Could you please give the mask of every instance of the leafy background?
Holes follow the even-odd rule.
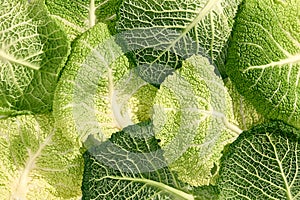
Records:
[[[0,199],[179,199],[213,199],[300,199],[299,186],[299,116],[300,2],[296,0],[190,0],[186,1],[180,0],[79,0],[56,1],[48,0],[0,0],[0,149],[2,157],[0,165]]]

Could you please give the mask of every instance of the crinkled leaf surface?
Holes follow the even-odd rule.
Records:
[[[173,69],[181,66],[181,61],[195,54],[205,54],[212,58],[215,64],[223,71],[225,52],[223,51],[226,45],[227,40],[231,32],[233,24],[233,19],[236,13],[240,0],[179,0],[175,1],[171,0],[152,0],[148,1],[128,0],[124,0],[120,10],[117,28],[122,34],[123,47],[134,51],[135,60],[141,76],[146,80],[154,84],[159,84]]]
[[[206,186],[195,187],[193,190],[193,194],[195,198],[195,200],[215,200],[219,199],[219,192],[217,187],[213,185],[204,185]]]
[[[80,0],[82,1],[74,0],[45,0],[46,5],[52,17],[58,20],[58,22],[62,24],[67,32],[70,39],[73,39],[78,36],[85,31],[92,27],[98,22],[102,22],[106,23],[111,24],[111,30],[113,31],[114,27],[112,22],[116,21],[116,13],[122,1],[118,0]]]
[[[157,89],[147,83],[137,76],[135,72],[130,70],[130,65],[127,59],[123,54],[120,48],[114,41],[114,37],[111,37],[106,24],[99,23],[85,33],[75,42],[68,62],[61,77],[55,94],[54,113],[57,127],[69,132],[77,133],[84,142],[89,135],[93,135],[100,140],[108,138],[111,134],[139,121],[150,118],[150,110]],[[68,118],[68,123],[65,122]]]
[[[221,193],[220,199],[235,199],[239,200],[244,199],[280,199],[295,200],[300,198],[300,177],[299,173],[300,157],[299,139],[300,131],[281,122],[275,121],[263,125],[259,125],[248,131],[243,132],[234,143],[229,146],[221,160],[220,176],[217,182]]]
[[[153,120],[155,137],[161,140],[160,144],[165,152],[164,155],[171,167],[171,169],[176,171],[179,175],[180,179],[187,182],[192,185],[200,185],[209,184],[217,173],[217,169],[212,174],[211,170],[214,166],[218,167],[218,161],[221,156],[221,152],[225,144],[226,144],[235,138],[237,134],[241,132],[238,127],[231,123],[233,116],[230,98],[224,85],[221,78],[214,73],[215,67],[211,64],[207,58],[200,56],[193,56],[186,61],[181,69],[176,73],[167,77],[160,87],[155,98]]]
[[[228,52],[229,52],[226,67],[229,76],[239,92],[253,104],[255,108],[267,118],[282,120],[291,125],[300,128],[300,85],[298,84],[300,77],[300,12],[300,2],[292,0],[281,1],[277,0],[258,1],[256,0],[247,0],[241,7],[240,11],[236,19],[236,23]]]
[[[49,115],[24,115],[0,120],[0,152],[1,156],[0,167],[0,199],[27,199],[34,200],[47,199],[51,200],[66,199],[73,199],[78,198],[81,194],[80,190],[83,168],[82,157],[79,151],[79,143],[64,134],[55,130],[53,124],[53,118]]]
[[[48,15],[45,7],[41,1],[36,1],[29,3],[26,1],[14,1],[2,0],[0,4],[0,116],[9,115],[15,112],[20,111],[44,112],[51,109],[54,90],[55,88],[59,73],[65,63],[69,50],[69,43],[65,34],[60,27]]]
[[[254,126],[267,120],[261,115],[261,114],[257,112],[254,106],[244,97],[237,91],[236,86],[234,86],[232,82],[228,77],[225,81],[225,85],[227,88],[229,93],[232,100],[234,114],[234,118],[237,122],[239,127],[243,130],[247,130],[250,129]]]
[[[148,199],[175,200],[199,199],[203,196],[203,191],[213,191],[212,196],[218,193],[212,189],[199,189],[196,196],[191,194],[193,188],[177,180],[176,175],[170,171],[164,158],[161,150],[153,134],[153,128],[151,123],[147,122],[143,122],[138,124],[126,127],[123,131],[114,133],[109,140],[88,150],[84,155],[85,165],[82,188],[83,192],[83,200],[90,199],[101,199],[106,200],[117,199],[137,199],[144,200]]]

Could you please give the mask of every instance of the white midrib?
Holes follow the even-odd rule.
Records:
[[[271,67],[279,66],[279,67],[284,65],[291,64],[296,64],[300,63],[300,54],[297,54],[292,56],[285,58],[287,59],[283,59],[275,62],[272,62],[268,64],[257,66],[251,66],[246,69],[243,71],[244,73],[252,69],[263,69]]]
[[[122,180],[135,182],[144,183],[147,185],[153,186],[162,190],[164,190],[168,192],[173,195],[175,195],[181,198],[181,199],[188,200],[194,200],[194,196],[190,194],[184,192],[175,188],[169,186],[163,183],[154,181],[152,180],[139,178],[121,177],[120,177],[107,176],[102,178],[108,178],[118,180]]]
[[[96,16],[95,12],[96,12],[95,0],[90,0],[89,9],[89,26],[90,28],[94,26],[96,23]]]
[[[36,161],[41,154],[42,154],[42,150],[48,145],[50,144],[53,134],[50,134],[39,147],[37,151],[33,153],[33,154],[29,152],[29,157],[25,164],[24,168],[20,175],[18,180],[17,181],[13,186],[14,187],[12,191],[11,197],[10,199],[14,200],[16,199],[21,200],[25,200],[26,198],[27,193],[29,189],[29,182],[31,181],[30,176],[31,171],[34,170]]]
[[[112,114],[113,119],[117,128],[120,130],[129,125],[133,124],[130,119],[128,119],[122,116],[121,112],[121,108],[119,104],[118,104],[116,92],[117,92],[114,87],[112,69],[108,67],[108,84],[109,94],[109,98]]]
[[[207,15],[220,0],[209,0],[204,7],[200,10],[198,14],[195,18],[183,31],[170,45],[166,47],[166,48],[152,63],[156,62],[163,54],[169,51],[170,51],[171,48],[175,46],[177,42],[181,39],[190,31],[202,20],[203,20],[206,15],[207,17]]]
[[[100,7],[109,2],[109,0],[106,0],[102,2],[96,6],[95,4],[95,0],[91,0],[89,6],[88,11],[89,9],[89,26],[90,28],[94,26],[97,22],[96,10]],[[108,20],[109,20],[115,17],[117,15],[113,15],[108,18]]]
[[[281,176],[282,176],[284,183],[285,189],[286,189],[285,191],[287,196],[287,200],[293,200],[293,196],[292,196],[288,182],[284,173],[283,167],[281,161],[279,160],[277,151],[276,147],[273,143],[271,139],[267,133],[267,137],[268,137],[270,142],[273,147],[276,158],[276,160],[279,166]]]
[[[226,115],[223,113],[213,110],[200,110],[202,114],[203,113],[204,113],[210,116],[212,116],[217,117],[221,119],[225,127],[230,130],[234,132],[235,134],[236,132],[236,137],[242,133],[243,131],[243,130],[239,128],[239,127],[234,124],[230,123],[227,119]]]
[[[40,66],[35,65],[25,60],[20,59],[16,59],[16,58],[6,53],[2,50],[0,48],[0,60],[2,60],[5,62],[3,63],[8,62],[9,62],[24,66],[34,70],[39,70],[40,68]]]

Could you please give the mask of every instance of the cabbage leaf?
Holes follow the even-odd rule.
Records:
[[[173,69],[181,66],[181,61],[186,59],[193,55],[206,55],[212,59],[214,64],[219,67],[219,71],[224,75],[224,63],[226,51],[226,44],[231,32],[236,12],[241,0],[179,0],[175,1],[171,0],[158,0],[140,1],[124,0],[121,6],[119,14],[120,16],[117,23],[117,30],[122,33],[121,42],[124,48],[134,51],[134,60],[140,72],[140,76],[147,81],[153,84],[160,84],[167,75],[171,73]]]
[[[163,156],[163,153],[154,136],[153,127],[151,122],[144,122],[127,127],[121,131],[113,134],[111,138],[98,146],[94,146],[84,153],[85,166],[82,186],[83,194],[83,199],[101,199],[106,200],[117,199],[137,199],[144,200],[148,199],[159,200],[169,200],[173,199],[188,200],[195,200],[193,199],[203,200],[216,199],[218,195],[217,189],[210,186],[203,188],[194,188],[178,180],[177,175],[170,170]]]
[[[69,42],[66,35],[59,25],[49,16],[43,2],[39,0],[29,3],[26,1],[16,1],[2,0],[0,3],[1,7],[0,12],[0,118],[2,118],[24,112],[42,113],[50,111],[52,107],[53,94],[55,89],[59,73],[66,61],[69,51]]]
[[[300,129],[300,87],[299,83],[300,75],[300,36],[299,32],[300,28],[300,5],[299,1],[290,0],[282,1],[269,0],[263,1],[251,0],[247,0],[241,7],[236,19],[236,23],[228,51],[228,57],[226,66],[226,70],[233,83],[240,94],[253,104],[257,111],[268,119],[281,120]]]
[[[58,132],[53,125],[54,121],[51,115],[23,115],[0,120],[0,152],[1,156],[0,167],[0,195],[1,199],[28,199],[32,200],[47,199],[55,200],[62,199],[77,199],[82,195],[80,190],[83,168],[83,162],[81,153],[79,150],[79,144],[76,140],[64,133]]]
[[[63,72],[57,87],[54,102],[54,114],[57,128],[61,129],[67,132],[77,133],[84,143],[89,135],[101,141],[109,138],[111,134],[137,122],[150,118],[152,104],[157,89],[139,78],[131,67],[126,57],[123,53],[118,45],[114,42],[114,38],[110,34],[106,24],[100,22],[85,33],[74,43],[72,51],[67,64]],[[65,123],[67,118],[69,123]]]
[[[192,185],[207,185],[214,182],[214,178],[217,174],[220,156],[224,146],[234,140],[241,131],[235,124],[230,97],[220,77],[215,74],[215,67],[210,63],[208,59],[202,56],[193,56],[185,61],[182,68],[177,72],[167,77],[161,85],[154,102],[154,109],[152,118],[154,126],[155,137],[160,140],[160,145],[165,152],[164,155],[170,166],[170,168],[178,173],[180,179]],[[211,171],[213,167],[218,167],[213,173]]]
[[[252,129],[244,132],[229,146],[221,160],[220,175],[217,182],[220,192],[220,199],[280,199],[295,200],[300,198],[300,173],[299,175],[300,155],[299,141],[300,131],[279,121],[274,121],[253,127]]]

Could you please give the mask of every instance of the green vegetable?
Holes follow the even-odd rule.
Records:
[[[0,87],[0,118],[2,118],[22,113],[41,113],[50,111],[52,106],[53,95],[58,77],[59,73],[63,66],[69,53],[69,42],[65,34],[59,25],[58,25],[50,18],[42,1],[37,0],[29,4],[27,1],[16,1],[2,0],[0,3]]]
[[[110,30],[114,32],[114,23],[116,19],[116,13],[122,1],[118,0],[83,0],[79,1],[73,0],[45,0],[46,5],[52,17],[65,27],[65,31],[67,32],[70,39],[73,39],[80,35],[87,30],[95,25],[99,22],[107,23],[110,27]]]
[[[84,142],[90,134],[100,141],[110,137],[111,134],[137,122],[150,118],[150,109],[157,89],[147,83],[137,76],[135,72],[131,70],[129,62],[115,42],[106,25],[102,23],[99,23],[80,36],[74,43],[73,48],[67,64],[62,74],[56,91],[54,103],[54,114],[57,128],[70,132],[76,133]]]
[[[300,56],[300,0],[101,0],[0,0],[0,156],[0,199],[23,200],[47,199],[52,200],[100,200],[104,199],[175,200],[280,199],[295,200],[300,198],[299,168],[300,106],[299,100]]]
[[[299,99],[300,93],[299,79],[300,61],[300,36],[299,32],[300,28],[300,23],[299,19],[300,15],[300,6],[299,1],[287,0],[288,1],[270,0],[263,1],[253,0],[246,0],[241,7],[236,19],[236,24],[232,35],[226,67],[228,74],[239,93],[252,103],[258,112],[270,119],[279,119],[295,127],[300,128],[300,103]]]
[[[153,121],[155,133],[155,137],[161,140],[160,144],[165,152],[164,155],[171,168],[179,174],[179,178],[187,182],[192,185],[206,185],[213,181],[213,177],[218,173],[211,173],[211,169],[215,165],[219,165],[219,160],[223,147],[237,136],[242,131],[232,123],[233,115],[231,104],[231,100],[221,79],[214,72],[215,67],[211,64],[207,58],[199,56],[193,56],[184,62],[183,66],[178,72],[171,75],[162,83],[155,99]]]
[[[85,166],[82,186],[83,194],[82,199],[138,199],[142,200],[151,199],[176,199],[184,200],[201,199],[206,191],[215,191],[217,196],[217,191],[207,188],[202,189],[197,188],[197,195],[193,196],[193,188],[177,180],[176,175],[170,171],[164,158],[161,150],[153,134],[153,128],[151,123],[147,122],[143,122],[126,128],[120,132],[114,133],[110,139],[98,146],[93,147],[84,153]]]
[[[78,198],[81,194],[80,189],[83,166],[81,154],[79,151],[79,143],[71,138],[67,134],[56,131],[53,125],[53,119],[51,115],[22,115],[24,116],[13,117],[4,120],[0,120],[0,152],[1,156],[0,175],[0,199],[64,199]]]
[[[257,126],[248,131],[243,132],[234,143],[230,145],[221,160],[220,175],[218,182],[218,186],[220,190],[220,199],[284,199],[291,200],[300,198],[300,176],[298,172],[299,160],[300,153],[299,142],[300,131],[279,121],[274,121]]]
[[[135,62],[140,72],[141,77],[147,81],[154,84],[160,84],[166,76],[172,72],[172,69],[180,67],[182,61],[193,55],[208,55],[223,74],[224,71],[224,60],[226,52],[226,46],[227,40],[231,32],[233,24],[233,19],[236,13],[240,0],[199,0],[191,1],[179,0],[175,1],[169,0],[161,0],[139,1],[124,0],[119,12],[119,19],[117,25],[117,30],[124,33],[122,35],[123,46],[134,51]]]

